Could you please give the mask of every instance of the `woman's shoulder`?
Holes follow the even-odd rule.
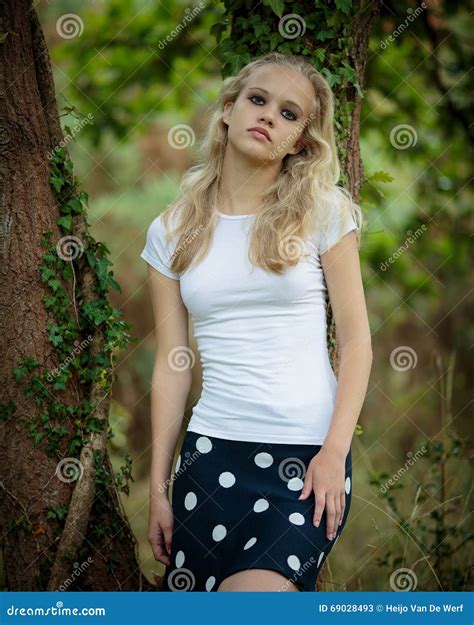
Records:
[[[335,186],[331,191],[327,192],[322,201],[318,202],[316,207],[315,218],[314,241],[319,255],[325,253],[347,234],[353,230],[360,230],[360,209],[353,201],[351,196],[344,188]]]

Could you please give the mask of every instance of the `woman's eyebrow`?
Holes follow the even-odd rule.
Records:
[[[303,111],[301,107],[296,103],[294,101],[287,99],[289,100],[285,100],[284,102],[292,105],[299,109],[299,110],[303,116]],[[269,95],[269,92],[263,88],[259,87],[250,87],[250,86],[247,88],[252,89],[256,89],[261,91],[268,95]]]

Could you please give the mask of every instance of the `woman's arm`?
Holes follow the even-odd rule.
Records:
[[[356,424],[365,399],[372,363],[371,336],[364,294],[355,232],[351,231],[334,246],[321,256],[321,262],[325,277],[336,327],[336,333],[339,349],[339,360],[338,383],[332,420],[323,447],[345,458],[349,451]]]
[[[155,323],[156,348],[151,391],[152,462],[151,467],[150,493],[153,497],[166,496],[168,488],[173,458],[177,441],[182,425],[187,398],[191,387],[192,379],[191,366],[183,369],[182,362],[189,358],[188,312],[181,298],[179,281],[168,277],[148,265],[148,273]]]
[[[345,508],[345,460],[349,451],[355,427],[365,398],[372,361],[371,338],[360,270],[360,264],[355,234],[353,230],[347,234],[335,245],[320,256],[336,325],[336,333],[339,346],[340,358],[337,393],[330,427],[322,447],[312,460],[306,473],[304,485],[299,499],[305,499],[314,491],[315,496],[314,525],[319,526],[325,508],[326,510],[326,530],[328,539],[334,539],[338,525],[342,524]]]

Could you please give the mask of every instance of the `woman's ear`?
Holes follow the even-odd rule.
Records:
[[[226,125],[229,125],[230,121],[230,118],[233,107],[233,102],[228,102],[224,105],[223,112],[223,120]]]

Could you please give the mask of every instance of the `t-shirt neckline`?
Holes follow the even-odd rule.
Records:
[[[221,218],[226,219],[234,220],[235,219],[241,219],[253,217],[256,215],[254,214],[235,215],[231,215],[225,214],[219,211],[217,211],[217,213]]]

